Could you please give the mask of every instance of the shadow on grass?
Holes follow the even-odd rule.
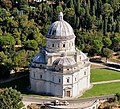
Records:
[[[112,67],[118,69],[120,69],[120,65],[116,64],[107,63],[103,64],[109,67]]]
[[[2,83],[0,83],[0,88],[6,88],[7,86],[7,88],[11,87],[17,90],[18,91],[20,91],[22,95],[27,96],[34,96],[43,97],[47,98],[45,97],[50,97],[50,95],[40,94],[35,93],[28,90],[30,84],[29,79],[29,75],[30,74],[26,75],[20,78],[12,80],[8,82]]]

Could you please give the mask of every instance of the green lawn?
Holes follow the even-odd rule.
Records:
[[[82,97],[90,97],[97,96],[106,95],[120,93],[120,82],[116,83],[108,83],[104,84],[94,85],[93,88],[85,92]]]
[[[116,71],[108,69],[104,69],[100,68],[102,69],[91,69],[91,82],[96,82],[105,81],[112,80],[116,80],[120,79],[120,72],[118,71]]]

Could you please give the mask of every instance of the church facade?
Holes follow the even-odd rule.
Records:
[[[63,14],[61,11],[58,16],[58,19],[60,19],[52,24],[51,25],[46,36],[46,47],[41,49],[39,53],[35,56],[33,58],[31,61],[30,68],[30,86],[31,90],[37,93],[39,93],[56,96],[63,97],[75,97],[79,95],[85,90],[87,90],[90,86],[90,65],[89,58],[82,52],[75,48],[75,36],[72,28],[70,25],[70,24],[63,20]]]

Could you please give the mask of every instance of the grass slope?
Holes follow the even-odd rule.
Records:
[[[120,93],[120,82],[116,83],[108,83],[104,84],[94,85],[93,88],[85,92],[82,97],[90,97],[97,96],[106,95]]]
[[[91,82],[96,82],[105,81],[112,80],[116,80],[120,79],[120,72],[118,71],[116,71],[108,69],[91,69]]]

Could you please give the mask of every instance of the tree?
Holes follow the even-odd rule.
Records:
[[[116,93],[114,99],[115,102],[119,102],[120,100],[120,93]]]
[[[11,53],[12,50],[14,50],[15,41],[13,36],[12,36],[8,34],[4,35],[6,36],[0,36],[0,46],[2,50],[9,52],[8,54]]]
[[[95,39],[93,42],[93,47],[92,48],[95,54],[96,53],[101,53],[101,48],[102,50],[103,45],[102,41],[99,39]]]
[[[113,11],[113,10],[110,4],[106,3],[102,6],[102,13],[104,21],[104,25],[103,32],[104,30],[104,35],[106,35],[107,29],[108,18]]]
[[[102,53],[105,58],[106,56],[106,63],[107,61],[111,56],[112,58],[112,55],[113,51],[108,48],[103,48],[103,49]]]
[[[109,39],[111,38],[106,38],[106,36],[103,40],[103,43],[105,47],[109,47],[112,43],[113,42]]]
[[[11,70],[13,66],[12,67],[12,62],[11,58],[10,58],[5,54],[4,54],[3,50],[1,53],[0,51],[0,76],[1,74],[0,78],[6,78],[10,76],[10,70]]]
[[[22,109],[20,108],[24,107],[24,105],[22,101],[22,98],[21,93],[14,89],[13,90],[10,86],[10,88],[1,89],[0,92],[0,109]]]
[[[42,45],[42,40],[43,36],[40,32],[38,28],[36,28],[33,32],[33,37],[38,44],[41,43]]]
[[[27,60],[28,56],[28,54],[25,50],[21,50],[19,51],[18,51],[14,57],[14,66],[17,67],[25,67],[29,65],[27,64],[29,64]]]
[[[116,33],[114,38],[112,40],[114,47],[113,46],[114,51],[120,51],[120,38],[119,34]]]
[[[72,25],[74,25],[74,21],[73,20],[75,12],[74,8],[65,8],[64,12],[65,14],[64,19]]]
[[[25,45],[25,46],[27,49],[36,50],[38,47],[38,43],[34,40],[28,40]]]

